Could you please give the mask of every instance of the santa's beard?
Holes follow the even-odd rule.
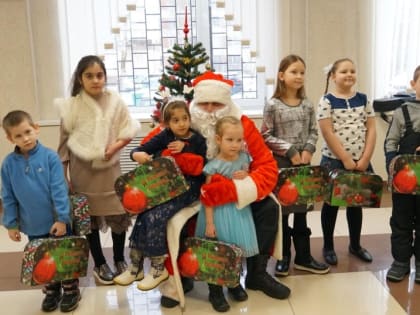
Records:
[[[205,111],[195,104],[195,106],[191,106],[190,110],[191,114],[191,122],[192,128],[196,130],[202,134],[206,138],[207,148],[207,158],[210,159],[214,158],[218,152],[218,148],[215,139],[215,127],[217,120],[223,117],[232,115],[236,116],[237,112],[232,110],[227,106],[226,106],[211,113]]]

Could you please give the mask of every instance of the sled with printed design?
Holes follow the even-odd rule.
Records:
[[[212,239],[206,239],[194,237],[185,238],[184,245],[186,250],[181,254],[178,260],[178,264],[181,276],[192,278],[198,281],[203,281],[220,286],[235,287],[239,284],[242,258],[242,251],[238,246]]]
[[[115,189],[116,193],[120,199],[125,210],[131,214],[139,214],[146,210],[154,207],[170,200],[186,192],[189,188],[184,176],[172,157],[159,157],[149,162],[139,165],[134,169],[120,176],[115,183]]]
[[[383,181],[380,176],[370,172],[359,172],[343,170],[334,170],[330,172],[330,182],[328,186],[328,197],[327,202],[331,205],[335,206],[354,207],[358,206],[378,208],[380,207],[383,188]]]
[[[59,238],[47,238],[35,239],[31,241],[25,246],[21,272],[21,283],[32,286],[49,283],[53,281],[59,281],[73,279],[86,276],[89,256],[89,247],[88,242],[84,237],[78,236],[68,236]]]
[[[391,161],[390,168],[390,180],[393,193],[394,192],[404,194],[411,194],[416,195],[420,194],[420,155],[410,154],[403,154],[396,157]]]

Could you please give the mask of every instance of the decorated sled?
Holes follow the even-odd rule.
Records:
[[[186,239],[184,245],[186,250],[181,254],[178,260],[179,271],[182,276],[193,278],[196,280],[218,285],[230,287],[235,287],[239,284],[241,267],[242,250],[235,245],[215,240],[191,237]]]
[[[393,159],[390,165],[390,171],[392,190],[394,192],[404,194],[412,194],[416,195],[420,194],[420,155],[408,154],[404,154],[398,156]]]
[[[327,202],[334,206],[355,207],[357,206],[379,208],[381,201],[383,186],[383,181],[380,176],[369,172],[358,172],[342,170],[334,170],[330,172],[330,182]]]
[[[187,191],[189,187],[183,175],[172,157],[160,157],[138,166],[134,169],[120,176],[115,183],[115,190],[127,212],[134,214],[138,214],[146,210],[156,206],[176,197]]]
[[[327,195],[328,187],[327,187],[329,179],[327,170],[323,167],[319,166],[311,166],[302,166],[286,168],[281,168],[279,171],[279,176],[275,192],[281,205],[285,206],[313,204],[314,202],[323,201]],[[301,207],[296,207],[296,209],[303,208]]]
[[[36,285],[49,283],[53,281],[59,281],[73,279],[86,276],[89,256],[89,246],[87,241],[84,237],[76,236],[70,236],[59,238],[44,238],[32,240],[25,246],[21,272],[21,283],[32,286]]]

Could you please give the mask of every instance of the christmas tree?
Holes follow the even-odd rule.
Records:
[[[151,116],[155,122],[159,122],[160,118],[160,110],[169,96],[179,96],[183,95],[188,104],[193,98],[192,80],[201,74],[199,66],[206,63],[209,59],[209,58],[201,42],[194,45],[189,43],[188,36],[187,9],[185,9],[185,18],[184,29],[183,31],[185,35],[183,45],[177,44],[167,51],[172,55],[167,59],[168,65],[165,66],[165,71],[159,81],[160,85],[159,90],[154,98],[156,102],[156,108]],[[206,69],[211,68],[207,64]]]

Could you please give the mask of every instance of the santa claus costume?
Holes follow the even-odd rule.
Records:
[[[231,90],[234,83],[230,80],[224,79],[222,75],[208,71],[195,79],[193,83],[194,91],[194,100],[190,105],[190,109],[193,129],[198,130],[207,140],[207,158],[211,159],[216,156],[217,150],[215,139],[215,124],[218,119],[225,116],[233,116],[241,120],[244,131],[245,146],[252,159],[249,169],[249,176],[242,180],[234,180],[219,176],[213,181],[202,186],[201,193],[201,202],[205,205],[214,207],[228,203],[236,202],[238,209],[251,205],[257,236],[259,251],[258,255],[247,258],[247,272],[245,284],[248,289],[260,290],[269,296],[279,299],[286,299],[291,291],[267,273],[266,268],[270,255],[277,259],[281,259],[282,246],[281,237],[281,217],[278,203],[271,193],[277,182],[278,170],[276,162],[253,121],[241,113],[239,107],[231,100]],[[183,307],[185,302],[178,270],[176,264],[172,264],[174,268],[173,276],[161,286],[162,299],[161,304],[165,307],[170,307],[179,304]],[[184,212],[180,211],[179,215],[185,215],[185,222],[194,211],[189,208]],[[217,104],[216,110],[209,110],[205,107],[211,104]],[[176,262],[176,257],[172,257],[172,262]]]

